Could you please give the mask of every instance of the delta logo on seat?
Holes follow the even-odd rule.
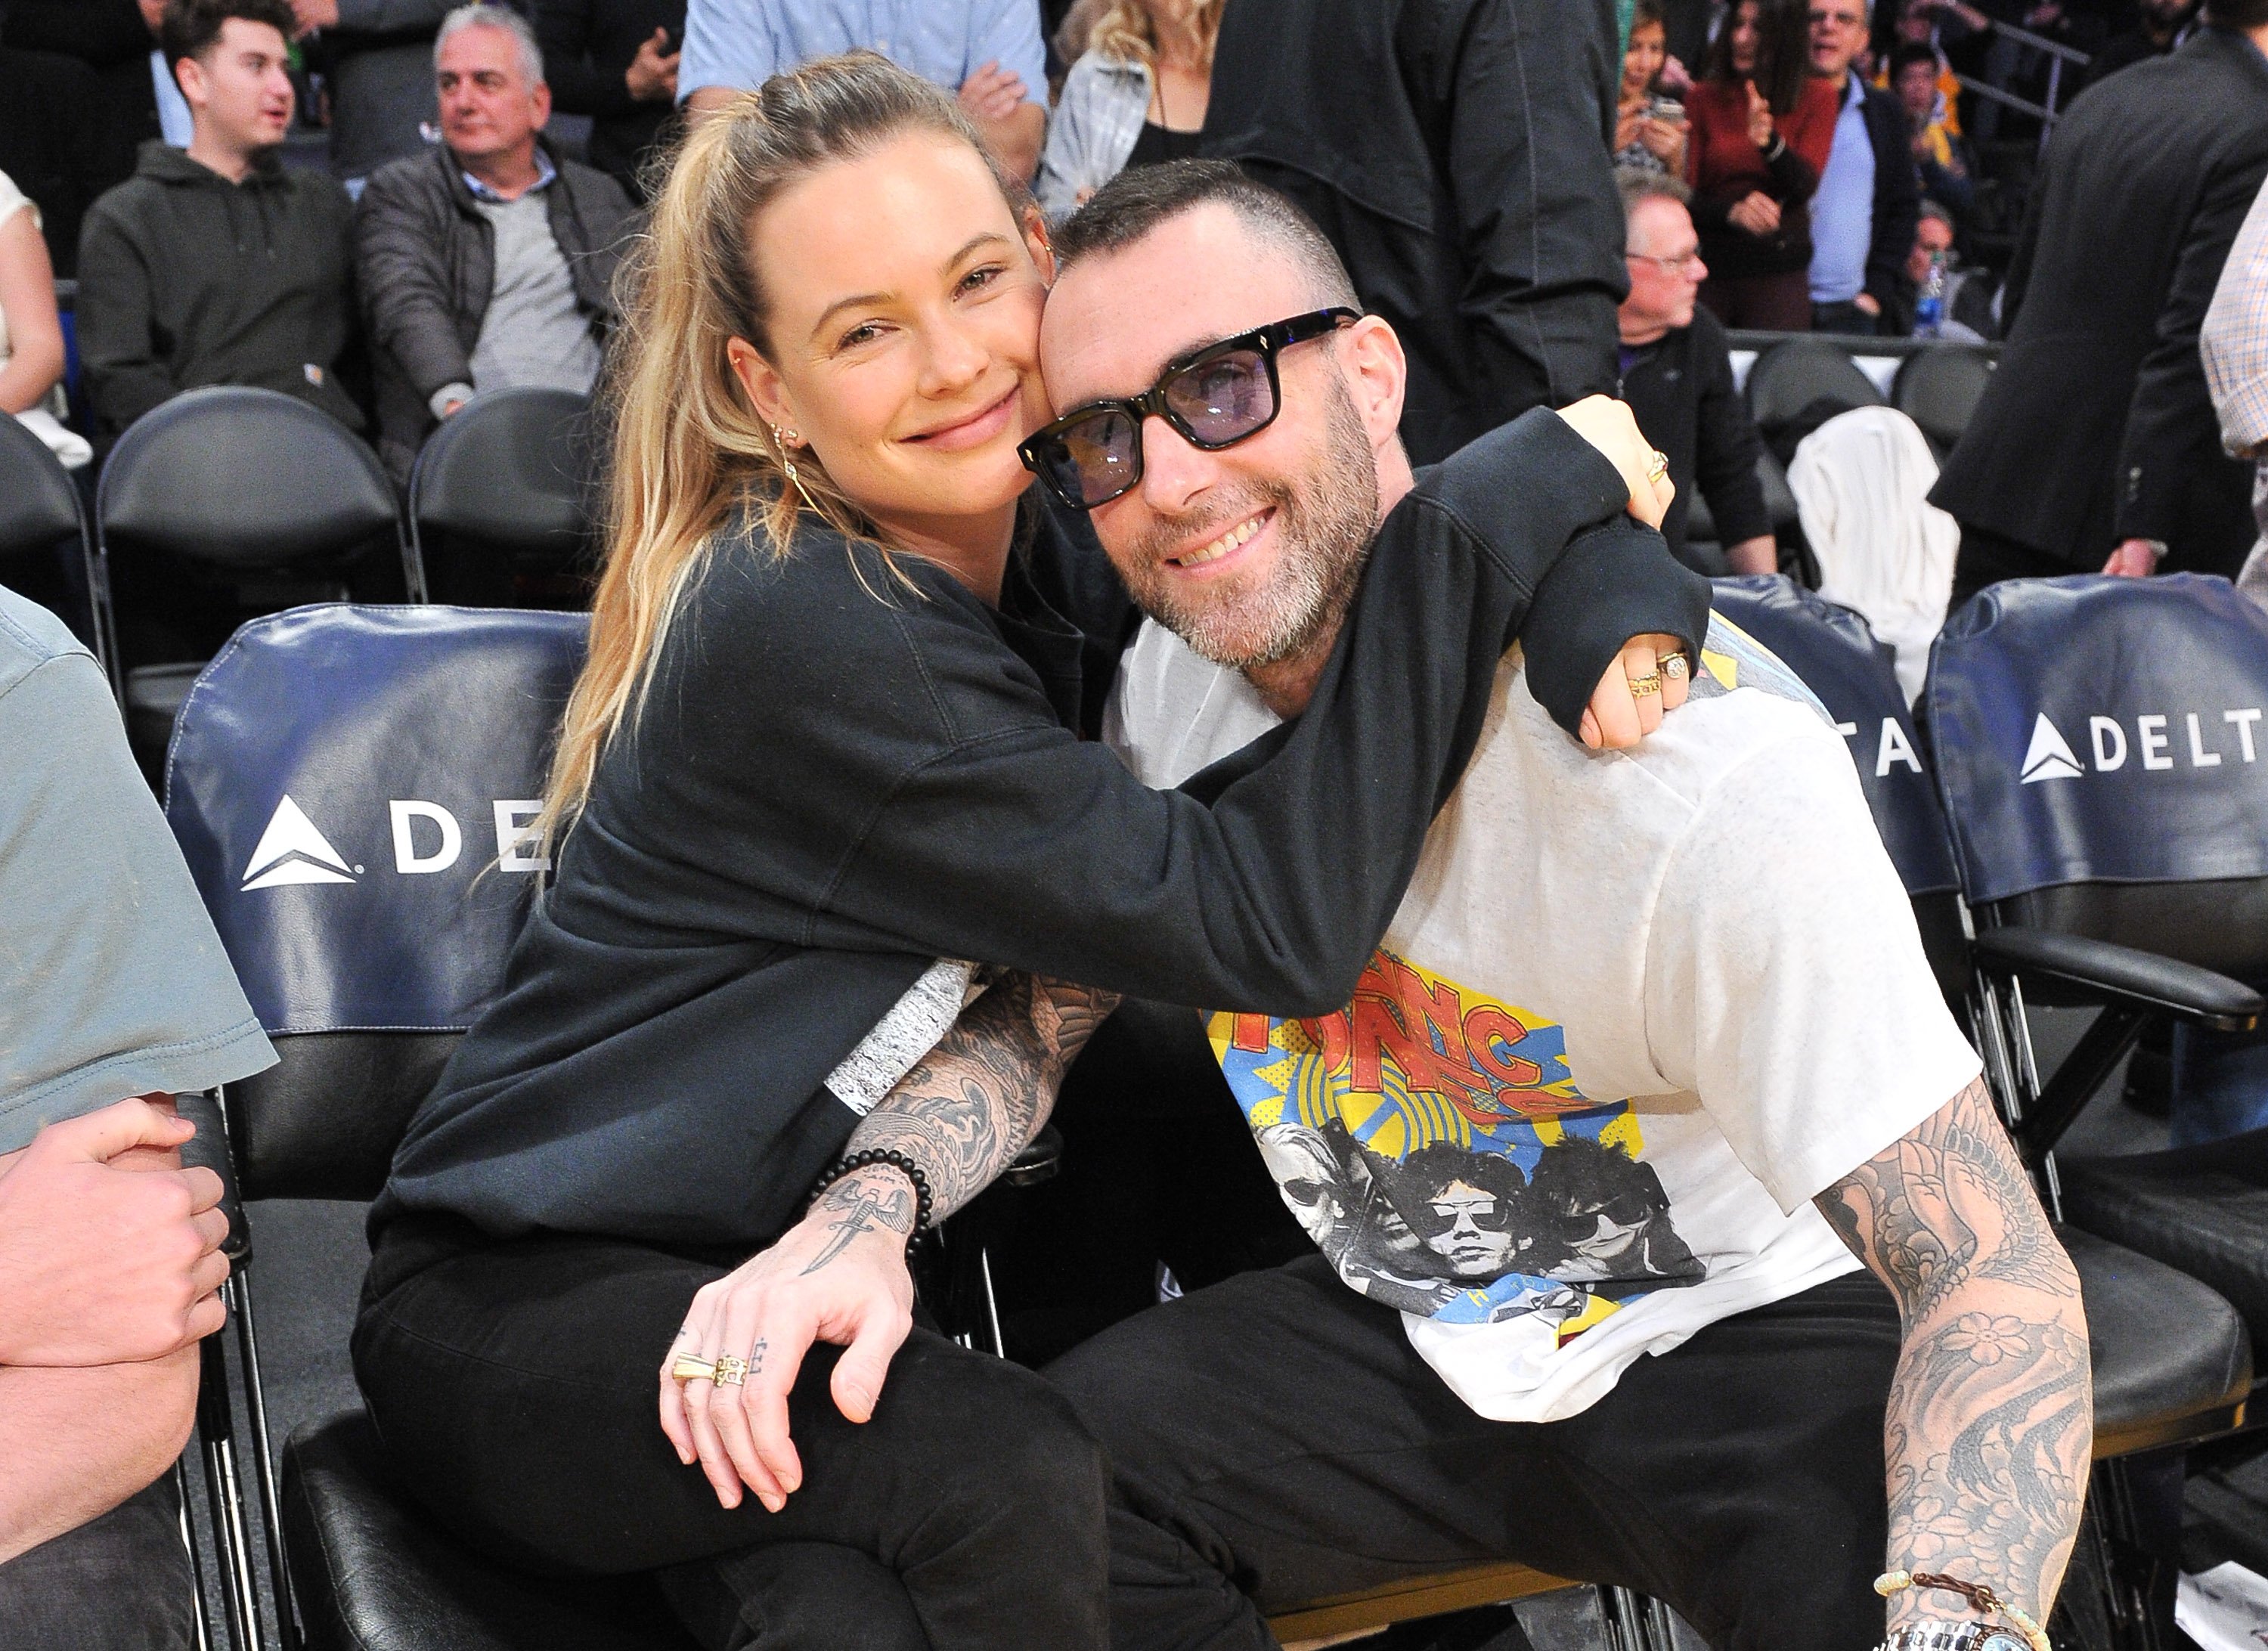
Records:
[[[350,863],[288,792],[277,804],[243,873],[240,893],[284,886],[357,883],[365,873],[365,866]],[[388,800],[394,872],[405,875],[435,874],[450,869],[460,860],[464,845],[462,825],[449,809],[423,800]],[[491,802],[498,871],[536,873],[550,867],[529,824],[542,806],[540,800],[506,799]]]
[[[2226,710],[2216,725],[2205,721],[2210,713],[2185,712],[2179,726],[2169,714],[2141,714],[2132,719],[2134,734],[2130,743],[2126,725],[2117,719],[2096,714],[2088,718],[2088,738],[2093,762],[2091,770],[2082,763],[2070,741],[2044,712],[2038,713],[2021,766],[2021,783],[2026,785],[2115,771],[2124,768],[2132,754],[2143,770],[2169,770],[2177,767],[2176,752],[2186,746],[2187,766],[2193,770],[2221,767],[2225,755],[2250,765],[2258,758],[2257,726],[2264,714],[2261,707]],[[2233,729],[2235,745],[2225,745]],[[2177,740],[2177,728],[2187,739]]]

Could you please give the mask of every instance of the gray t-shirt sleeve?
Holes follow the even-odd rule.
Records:
[[[24,1147],[44,1125],[143,1093],[197,1091],[263,1070],[276,1059],[245,997],[156,802],[134,765],[100,667],[82,651],[41,660],[18,674],[0,669],[0,1153]]]

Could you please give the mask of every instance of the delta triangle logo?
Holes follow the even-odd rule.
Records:
[[[262,835],[246,869],[240,892],[287,885],[329,883],[351,884],[357,881],[347,864],[288,793],[284,795]]]
[[[2030,742],[2023,760],[2021,783],[2029,785],[2049,780],[2080,778],[2084,773],[2067,741],[2043,711],[2037,715]]]

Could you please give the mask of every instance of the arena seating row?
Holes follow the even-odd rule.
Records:
[[[245,617],[302,602],[388,595],[495,604],[553,596],[580,605],[579,571],[589,548],[586,400],[563,391],[520,388],[475,397],[429,441],[411,477],[406,511],[368,446],[311,405],[269,390],[217,386],[183,394],[140,419],[119,439],[100,475],[91,523],[69,475],[12,419],[0,424],[0,558],[74,552],[81,562],[97,650],[110,672],[137,751],[154,770],[181,700],[210,651]]]
[[[1888,405],[1914,419],[1940,464],[1976,410],[1998,357],[1998,346],[1946,342],[1917,345],[1824,336],[1735,334],[1734,366],[1747,406],[1764,445],[1757,465],[1775,534],[1784,548],[1782,568],[1800,568],[1807,582],[1816,583],[1815,571],[1803,559],[1796,501],[1787,482],[1786,468],[1801,440],[1831,416],[1862,407]],[[1689,503],[1688,539],[1696,545],[1714,545],[1719,536],[1705,500],[1697,497]]]
[[[2080,1267],[2094,1342],[2099,1516],[2108,1528],[2101,1614],[2140,1631],[2124,1478],[2135,1463],[2240,1426],[2268,1323],[2268,1175],[2225,1161],[2207,1184],[2130,1160],[2058,1168],[2056,1141],[2151,1013],[2228,1030],[2252,1024],[2262,1000],[2235,978],[2268,977],[2268,866],[2245,860],[2243,845],[2268,843],[2268,765],[2254,738],[2268,691],[2268,623],[2220,582],[2179,576],[2145,583],[2076,579],[1995,587],[1955,616],[1937,648],[1918,725],[1864,620],[1778,578],[1720,581],[1718,612],[1771,647],[1820,699],[1844,733],[1941,984],[1987,1058],[1987,1078]],[[573,615],[445,608],[309,607],[246,625],[189,694],[166,770],[167,815],[282,1065],[223,1096],[232,1156],[246,1197],[370,1197],[407,1117],[495,979],[541,863],[521,833],[541,787],[542,745],[581,658],[583,622]],[[640,1581],[560,1587],[487,1565],[433,1528],[391,1474],[366,1419],[353,1411],[301,1428],[257,1486],[282,1537],[277,1582],[314,1646],[682,1647],[684,1637]],[[1535,1571],[1505,1566],[1308,1606],[1278,1619],[1285,1640],[1359,1629],[1552,1587]],[[2044,1082],[2023,1011],[2047,1000],[2100,1007],[2096,1028]],[[249,1269],[237,1284],[250,1409],[257,1387]],[[1622,1605],[1631,1642],[1661,1646],[1659,1612]],[[2074,658],[2121,658],[2122,673],[2073,671]]]

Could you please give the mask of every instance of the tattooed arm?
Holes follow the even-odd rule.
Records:
[[[660,1369],[660,1424],[686,1465],[699,1462],[722,1504],[737,1507],[745,1485],[775,1512],[800,1484],[800,1462],[788,1434],[787,1396],[814,1340],[845,1345],[830,1382],[836,1406],[855,1423],[871,1417],[893,1356],[910,1330],[913,1289],[904,1255],[917,1214],[912,1179],[896,1167],[877,1164],[836,1181],[775,1245],[700,1291]],[[1045,1122],[1065,1070],[1117,1001],[1114,994],[1016,974],[992,986],[891,1090],[852,1133],[845,1152],[888,1147],[918,1163],[931,1188],[934,1221],[963,1206],[1011,1164]],[[679,1355],[746,1360],[743,1382],[675,1382],[669,1370]]]
[[[1885,1419],[1889,1535],[1887,1568],[1942,1574],[1988,1587],[2043,1623],[2073,1549],[2091,1456],[2091,1396],[2088,1337],[2076,1274],[2051,1227],[1980,1080],[1815,1200],[1847,1245],[1889,1286],[1900,1308],[1904,1343]],[[1888,1625],[1975,1614],[1954,1594],[1906,1590],[1891,1597]]]

